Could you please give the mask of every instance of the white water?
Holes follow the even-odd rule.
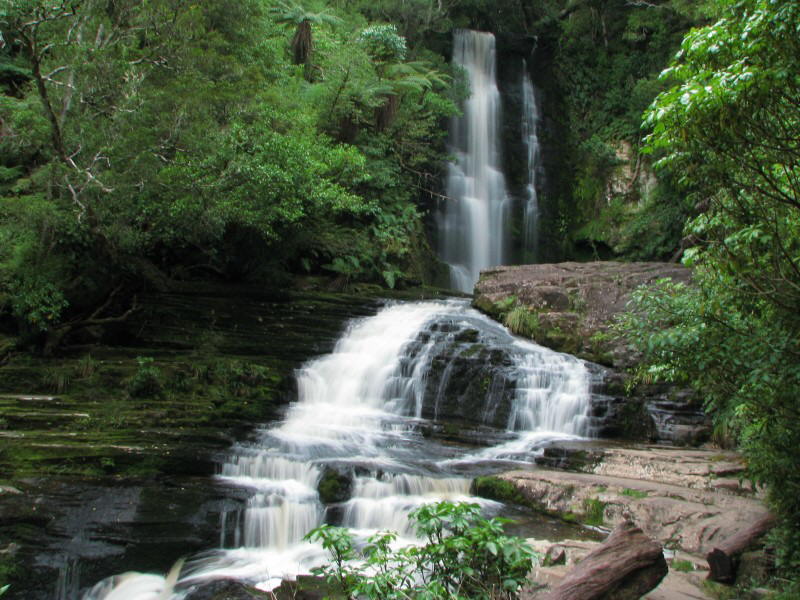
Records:
[[[537,257],[539,230],[539,208],[537,186],[542,173],[540,145],[538,135],[538,129],[540,117],[538,104],[534,88],[527,67],[527,62],[523,60],[522,97],[522,121],[521,125],[523,141],[527,150],[527,163],[528,181],[526,187],[526,198],[523,214],[524,237],[523,244],[526,262],[535,262]]]
[[[309,362],[298,373],[299,399],[289,409],[281,425],[261,430],[255,442],[234,446],[219,476],[220,481],[250,490],[250,498],[241,512],[223,515],[222,542],[223,549],[193,557],[183,571],[177,588],[186,590],[198,582],[218,578],[236,578],[267,590],[326,561],[322,548],[301,540],[310,529],[322,523],[326,512],[315,489],[326,465],[357,468],[351,499],[339,506],[343,524],[362,537],[379,530],[394,529],[411,542],[408,512],[424,503],[445,499],[480,501],[467,495],[471,479],[454,475],[454,467],[489,460],[529,460],[543,441],[585,435],[589,400],[588,372],[580,360],[513,338],[505,329],[461,303],[424,302],[388,306],[372,317],[355,321],[339,341],[332,353]],[[452,323],[465,322],[507,345],[517,374],[517,386],[507,428],[518,436],[511,442],[465,455],[463,450],[428,441],[417,430],[425,401],[425,383],[435,335],[423,343],[412,362],[405,357],[409,344],[430,322],[442,319]],[[87,600],[150,600],[183,597],[180,591],[172,595],[170,582],[150,575],[128,575],[124,581],[97,586],[83,598]],[[437,335],[452,336],[445,327]]]
[[[493,34],[459,29],[454,35],[453,62],[467,72],[471,93],[463,108],[463,115],[453,119],[451,126],[451,151],[456,161],[448,166],[447,200],[439,220],[440,255],[451,266],[451,287],[470,293],[482,269],[502,264],[507,258],[509,242],[509,221],[510,201],[500,163],[499,141],[500,97],[495,76],[495,39]]]

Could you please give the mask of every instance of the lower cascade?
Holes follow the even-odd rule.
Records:
[[[469,496],[471,476],[495,465],[530,461],[548,441],[590,436],[590,377],[584,362],[513,337],[506,329],[467,306],[465,301],[388,304],[377,315],[352,322],[331,353],[306,363],[297,373],[298,400],[290,405],[281,423],[259,429],[251,440],[234,445],[219,471],[218,483],[246,492],[247,499],[241,507],[221,514],[220,548],[193,557],[166,578],[141,574],[127,574],[103,580],[83,595],[84,600],[150,600],[185,597],[195,586],[217,578],[235,578],[265,591],[328,560],[321,546],[303,540],[307,532],[325,521],[349,527],[357,538],[387,529],[399,532],[401,543],[414,543],[407,514],[421,504],[443,500],[480,502],[487,512],[497,511],[499,504]],[[456,423],[461,430],[495,431],[495,436],[476,436],[474,447],[444,443],[436,434],[446,423]],[[320,491],[326,481],[342,488],[324,502]]]

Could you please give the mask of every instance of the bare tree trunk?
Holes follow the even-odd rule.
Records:
[[[561,583],[544,596],[543,600],[629,600],[638,599],[658,585],[667,573],[668,569],[661,546],[647,536],[631,522],[623,522],[611,533],[604,543],[589,554],[576,566],[569,571]]]

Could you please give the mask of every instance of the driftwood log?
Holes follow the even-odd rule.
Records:
[[[560,583],[542,598],[542,600],[636,600],[657,586],[669,570],[661,546],[647,536],[631,522],[627,521],[617,526],[602,545],[595,549],[571,570]]]
[[[710,571],[707,578],[720,583],[734,583],[741,554],[750,547],[762,536],[774,526],[775,522],[774,516],[767,514],[752,524],[726,539],[712,549],[706,556]]]

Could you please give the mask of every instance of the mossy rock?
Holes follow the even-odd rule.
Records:
[[[319,481],[317,488],[321,502],[325,504],[331,504],[345,502],[351,498],[353,481],[352,476],[343,474],[331,467],[326,467]]]
[[[531,506],[529,502],[518,488],[511,482],[495,476],[480,476],[473,480],[470,488],[470,492],[477,496],[502,502],[526,506]]]

